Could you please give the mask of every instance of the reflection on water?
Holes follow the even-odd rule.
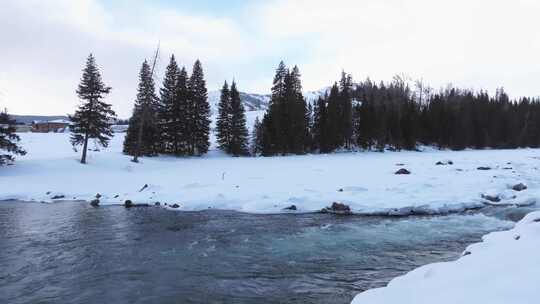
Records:
[[[456,258],[469,243],[476,242],[487,232],[511,227],[512,223],[505,220],[505,212],[494,211],[488,216],[480,214],[394,219],[371,217],[338,217],[329,215],[254,215],[223,211],[189,212],[173,212],[158,208],[91,207],[86,204],[69,202],[50,204],[0,202],[0,303],[264,303],[349,303],[356,293],[370,288],[382,286],[392,278],[423,264]]]

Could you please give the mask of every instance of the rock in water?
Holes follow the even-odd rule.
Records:
[[[453,161],[449,160],[445,161],[439,161],[434,165],[453,165]]]
[[[133,206],[133,202],[130,200],[126,200],[124,203],[125,208],[129,208]]]
[[[515,191],[522,191],[527,189],[527,186],[525,185],[526,184],[520,183],[515,185],[511,188]]]
[[[60,199],[62,199],[66,197],[63,195],[56,195],[51,198],[51,199],[55,200]]]
[[[296,211],[297,209],[298,208],[294,205],[292,205],[290,206],[285,208],[282,210],[287,210]]]
[[[176,209],[180,207],[180,205],[176,204],[172,204],[174,205],[170,205],[171,208]]]
[[[95,198],[97,199],[92,200],[90,203],[90,205],[94,207],[98,207],[100,203],[99,199]]]
[[[500,202],[501,200],[501,198],[497,195],[482,194],[482,198],[492,202]]]
[[[395,172],[396,175],[407,175],[412,173],[408,170],[404,168],[402,168]]]
[[[333,202],[331,206],[329,207],[324,208],[320,211],[323,213],[331,213],[343,215],[348,215],[352,214],[351,210],[349,206],[342,203]]]

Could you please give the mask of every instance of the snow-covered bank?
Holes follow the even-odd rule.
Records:
[[[215,150],[201,158],[181,158],[167,157],[145,158],[138,164],[130,162],[130,157],[121,153],[123,134],[117,134],[109,148],[98,152],[90,151],[88,165],[81,165],[78,161],[80,154],[72,149],[68,141],[69,134],[47,134],[21,133],[22,144],[29,152],[27,156],[19,158],[15,165],[0,169],[0,200],[10,199],[52,201],[54,196],[66,199],[91,200],[100,192],[102,203],[122,203],[128,199],[136,203],[178,203],[181,210],[198,210],[210,208],[231,209],[249,212],[281,212],[283,208],[294,204],[300,212],[320,210],[335,201],[349,205],[355,213],[374,213],[407,214],[412,212],[429,213],[441,213],[479,207],[485,204],[535,204],[538,196],[540,150],[528,149],[512,150],[397,152],[367,152],[261,158],[231,158]],[[529,188],[523,191],[514,191],[509,187],[521,182]],[[399,168],[406,168],[411,171],[411,175],[394,175]],[[498,196],[498,202],[488,202],[485,195]],[[435,165],[451,159],[453,165]],[[487,166],[492,170],[476,170],[481,166]],[[147,189],[140,191],[146,183]]]
[[[430,264],[419,268],[403,276],[392,280],[387,287],[369,290],[356,296],[352,304],[383,304],[398,303],[431,304],[435,303],[444,304],[476,304],[480,303],[501,304],[530,304],[539,303],[540,253],[540,212],[534,212],[529,214],[511,230],[491,233],[483,237],[483,242],[469,246],[459,260],[451,262]]]

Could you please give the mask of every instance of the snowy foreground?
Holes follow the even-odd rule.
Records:
[[[166,157],[144,158],[137,164],[130,161],[130,157],[121,153],[124,133],[117,134],[108,149],[90,153],[87,166],[79,163],[80,153],[74,151],[69,142],[69,134],[49,134],[22,133],[22,145],[29,151],[26,156],[18,158],[15,165],[0,169],[0,200],[11,199],[50,202],[56,199],[91,201],[99,192],[101,204],[121,204],[128,199],[136,203],[180,204],[179,210],[200,210],[209,208],[230,209],[247,212],[273,213],[282,212],[285,207],[295,205],[299,212],[317,211],[333,202],[341,202],[350,206],[353,212],[365,214],[379,213],[392,215],[423,214],[443,214],[493,204],[534,205],[539,197],[540,150],[528,149],[517,150],[449,151],[399,152],[367,152],[260,158],[245,157],[239,158],[229,157],[216,150],[201,158],[184,158]],[[529,189],[520,192],[509,189],[517,183],[524,183]],[[394,175],[399,168],[406,168],[413,173],[409,175]],[[501,201],[491,202],[481,195],[497,196]],[[451,160],[454,165],[434,165],[439,161]],[[481,166],[491,167],[491,170],[476,170]],[[140,192],[144,185],[149,186]]]
[[[471,245],[465,250],[464,255],[458,261],[431,264],[421,267],[391,281],[387,287],[369,290],[356,296],[352,304],[388,304],[392,303],[409,304],[457,304],[478,304],[482,303],[497,304],[529,304],[540,303],[539,295],[540,281],[540,212],[534,212],[529,214],[510,231],[494,232],[483,237],[483,242]]]
[[[464,151],[458,152],[429,150],[422,152],[367,152],[261,158],[231,158],[215,150],[200,158],[182,158],[166,157],[144,158],[137,164],[130,162],[130,157],[121,153],[123,134],[116,134],[108,149],[90,152],[87,166],[78,162],[80,153],[73,150],[69,143],[69,134],[20,134],[23,146],[29,151],[28,155],[19,158],[15,165],[0,169],[0,200],[17,200],[51,202],[58,200],[93,200],[99,192],[101,204],[123,204],[125,200],[141,203],[179,204],[178,210],[199,210],[214,208],[262,213],[318,211],[336,201],[349,205],[354,213],[394,215],[425,214],[443,214],[479,208],[488,205],[539,205],[540,193],[540,149]],[[540,270],[540,211],[529,214],[513,230],[486,235],[482,243],[471,245],[458,261],[427,265],[391,281],[387,287],[367,291],[354,298],[354,304],[401,303],[475,303],[538,303]],[[410,169],[411,175],[394,175],[395,171],[402,168]],[[528,188],[519,192],[511,188],[520,183]],[[291,205],[295,205],[298,211],[283,211]],[[477,170],[488,166],[490,170]]]

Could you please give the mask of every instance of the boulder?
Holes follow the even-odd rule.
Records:
[[[124,207],[127,208],[131,208],[133,206],[133,202],[130,200],[126,200],[124,203]]]
[[[97,199],[92,200],[90,203],[90,205],[94,207],[98,207],[100,203],[99,199],[95,198]]]
[[[402,168],[395,172],[396,175],[407,175],[412,173],[408,170],[404,168]]]
[[[512,190],[517,191],[522,191],[527,189],[527,186],[525,184],[521,183],[520,183],[518,184],[517,184],[513,186],[512,185]]]
[[[445,161],[439,161],[434,165],[453,165],[453,161],[449,160]]]
[[[344,192],[344,190],[345,189],[342,188],[338,189],[338,192]]]
[[[478,170],[484,171],[488,170],[491,170],[491,167],[483,166],[481,166],[476,169]]]
[[[342,203],[335,202],[334,201],[330,207],[323,208],[321,211],[323,213],[331,213],[343,215],[348,215],[352,214],[351,210],[349,206]]]
[[[482,198],[491,202],[499,202],[501,201],[501,197],[500,199],[499,195],[482,194],[481,196]]]
[[[284,210],[296,211],[297,209],[298,208],[294,205],[292,205],[283,209]]]
[[[160,206],[161,205],[160,202],[155,202],[154,205],[156,206]]]
[[[97,198],[95,199],[99,199],[103,196],[101,194],[97,193],[95,197]]]
[[[180,208],[180,205],[175,203],[175,204],[169,206],[174,209]]]

